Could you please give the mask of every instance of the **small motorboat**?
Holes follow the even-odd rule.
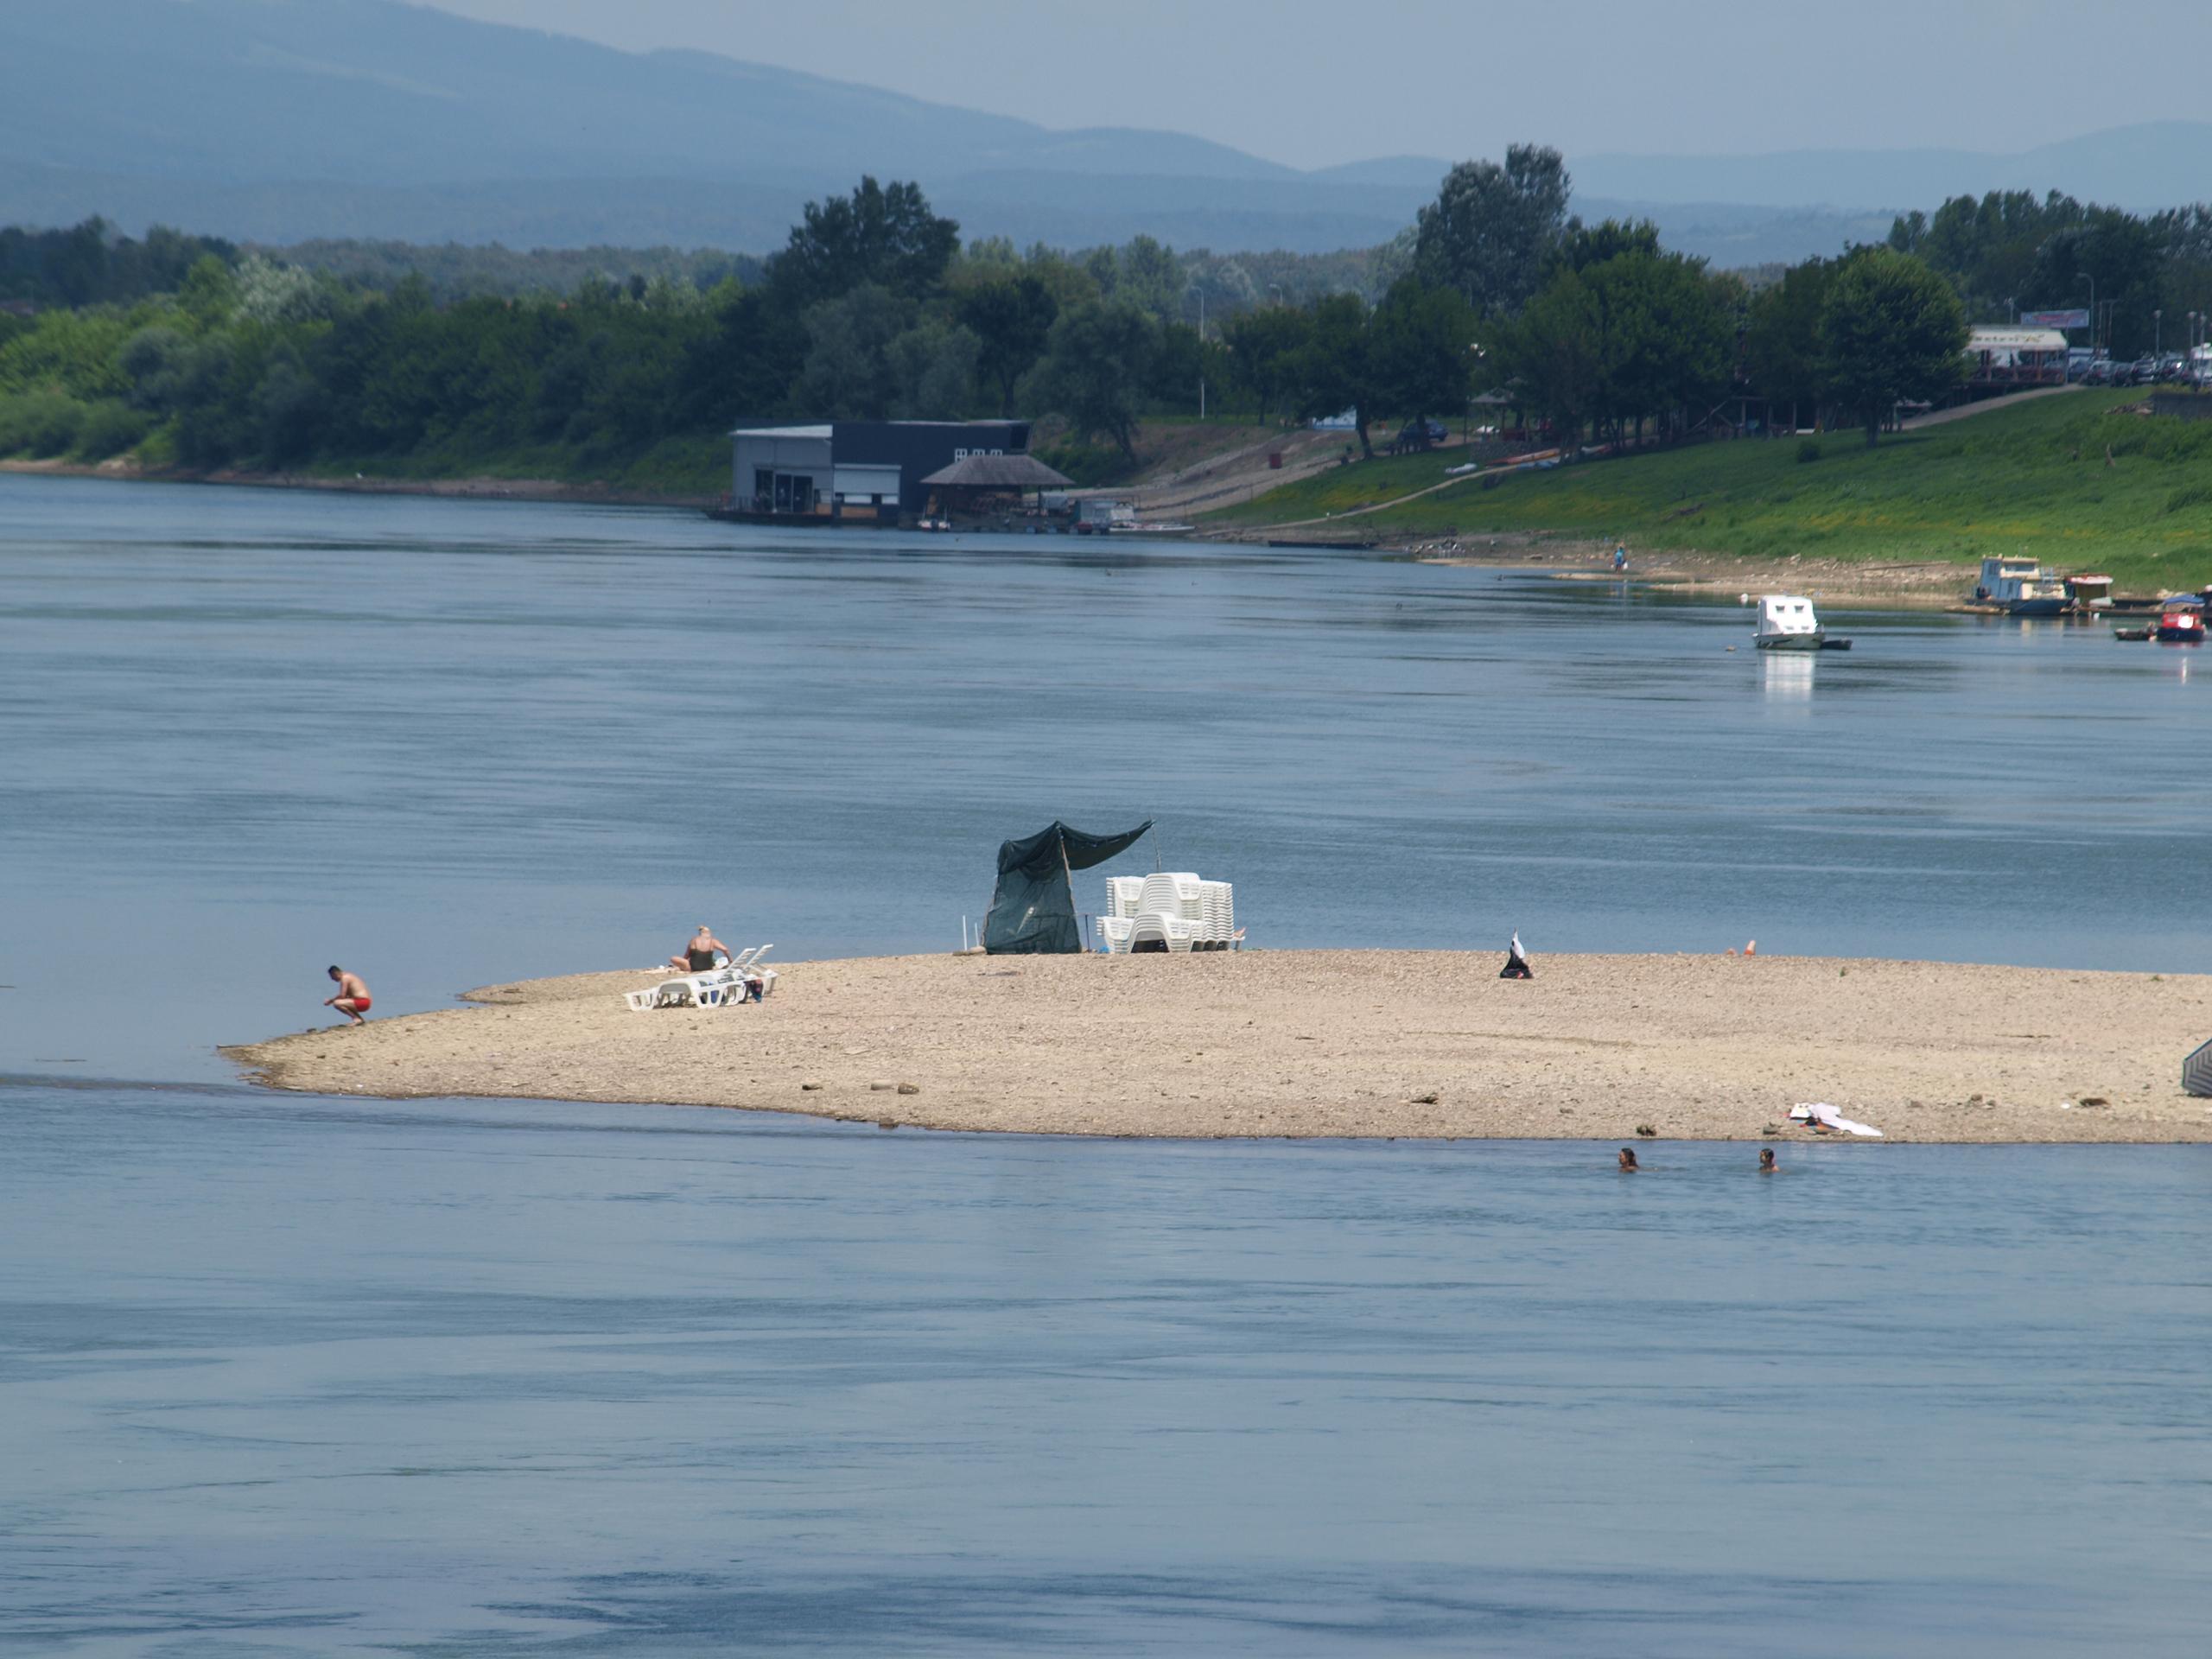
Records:
[[[1820,623],[1810,600],[1802,596],[1776,594],[1761,596],[1754,638],[1757,649],[1766,651],[1850,650],[1850,640],[1829,636]]]
[[[2154,632],[2155,639],[2163,643],[2202,644],[2206,637],[2204,611],[2194,605],[2171,603],[2162,611]]]

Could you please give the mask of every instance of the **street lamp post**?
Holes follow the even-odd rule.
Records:
[[[2092,336],[2090,343],[2093,354],[2097,346],[2098,321],[2095,297],[2095,288],[2094,276],[2088,273],[2077,273],[2077,280],[2086,280],[2089,288],[2091,320],[2090,324]]]
[[[1187,291],[1195,291],[1198,297],[1198,312],[1199,416],[1202,422],[1206,418],[1206,386],[1204,368],[1204,347],[1205,341],[1205,292],[1202,285],[1193,284]]]
[[[2154,308],[2154,358],[2162,356],[2162,308]]]

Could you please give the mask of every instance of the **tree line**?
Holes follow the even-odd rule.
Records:
[[[1175,251],[1148,238],[1076,254],[989,239],[966,244],[913,184],[864,180],[849,195],[810,204],[783,248],[766,261],[658,254],[620,277],[597,268],[560,289],[525,286],[560,265],[502,250],[431,250],[401,275],[402,250],[365,244],[312,245],[296,259],[162,230],[137,242],[95,221],[67,232],[8,232],[0,244],[0,298],[29,297],[51,308],[29,317],[0,313],[0,454],[71,454],[92,461],[135,448],[148,461],[195,468],[337,467],[594,471],[669,454],[702,480],[717,436],[741,419],[963,416],[1065,410],[1077,433],[1129,453],[1141,415],[1194,411],[1205,376],[1223,386],[1234,372],[1217,327],[1202,338],[1195,319],[1248,306],[1262,282],[1283,303],[1370,270],[1370,257],[1226,258]]]
[[[1895,219],[1887,245],[1922,259],[1950,280],[1974,322],[2007,322],[2022,311],[2090,308],[2094,297],[2098,341],[2123,359],[2186,344],[2186,314],[2212,312],[2212,207],[2198,204],[2142,216],[2052,192],[2040,197],[2021,190],[1950,198],[1931,215],[1916,211]]]
[[[0,318],[0,453],[141,457],[188,467],[540,469],[575,476],[648,466],[710,477],[721,433],[742,420],[1059,415],[1071,436],[1130,458],[1140,419],[1226,404],[1262,423],[1350,414],[1363,452],[1384,419],[1461,416],[1477,397],[1548,424],[1562,444],[1686,435],[1766,405],[1860,423],[1871,439],[1899,399],[1939,398],[1960,382],[1967,314],[2055,302],[2075,265],[2111,300],[2115,346],[2212,266],[2212,215],[2200,207],[2143,219],[2060,198],[1997,195],[1899,219],[1888,241],[1751,280],[1663,247],[1650,223],[1583,223],[1568,213],[1573,184],[1557,150],[1522,146],[1452,168],[1409,231],[1387,247],[1323,259],[1179,252],[1147,238],[1077,253],[962,238],[913,184],[864,179],[849,194],[810,204],[783,248],[764,261],[652,251],[622,275],[588,264],[602,250],[562,257],[448,250],[430,276],[392,247],[324,244],[300,260],[165,230],[137,242],[95,222],[65,232],[0,232],[0,298],[34,293],[53,309]]]

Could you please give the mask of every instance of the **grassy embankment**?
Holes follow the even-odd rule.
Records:
[[[2212,423],[2123,412],[2141,393],[2083,392],[2038,400],[1892,437],[1869,451],[1857,432],[1822,434],[1816,459],[1799,459],[1805,441],[1794,438],[1706,445],[1463,484],[1347,521],[1344,531],[1407,537],[1539,531],[1625,540],[1632,548],[1873,561],[1975,561],[1986,555],[2024,551],[2064,569],[2108,569],[2123,589],[2191,588],[2212,581]],[[1228,529],[1319,518],[1383,502],[1440,481],[1451,461],[1430,455],[1357,463],[1300,481],[1208,518],[1207,524]]]

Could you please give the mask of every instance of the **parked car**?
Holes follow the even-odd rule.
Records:
[[[1431,419],[1417,418],[1408,423],[1398,435],[1398,443],[1404,448],[1419,448],[1443,442],[1449,437],[1448,429],[1442,423]]]

